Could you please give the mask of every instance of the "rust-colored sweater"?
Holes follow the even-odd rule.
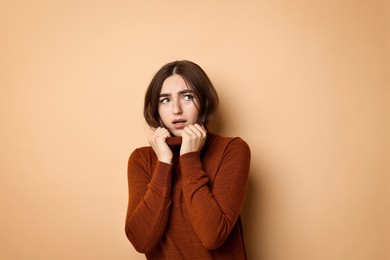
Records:
[[[179,156],[181,137],[168,138],[167,143],[171,148],[174,155],[172,164],[160,162],[151,147],[144,147],[136,149],[129,158],[128,171],[129,199],[125,230],[128,238],[138,252],[145,253],[147,259],[211,259],[236,260],[247,259],[246,255],[240,218],[239,214],[243,203],[248,177],[250,161],[250,150],[247,144],[240,138],[228,138],[208,133],[205,144],[201,152],[192,152]]]

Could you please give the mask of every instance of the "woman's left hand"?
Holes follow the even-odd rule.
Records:
[[[190,125],[186,126],[182,132],[182,143],[180,151],[180,155],[182,155],[191,152],[195,152],[200,151],[203,147],[204,146],[207,135],[207,133],[206,129],[198,124],[193,124],[195,125]]]

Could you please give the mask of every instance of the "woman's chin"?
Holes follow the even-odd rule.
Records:
[[[172,136],[181,137],[182,135],[182,131],[185,131],[182,129],[171,129],[170,132]]]

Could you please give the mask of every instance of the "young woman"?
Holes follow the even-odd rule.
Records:
[[[129,198],[125,229],[128,238],[138,252],[145,253],[147,259],[232,259],[236,260],[247,259],[239,213],[243,203],[250,165],[250,149],[242,139],[222,137],[208,132],[206,126],[218,105],[218,97],[216,91],[208,77],[201,67],[192,62],[183,60],[168,63],[159,70],[152,80],[145,95],[144,114],[146,121],[154,130],[149,140],[150,146],[136,149],[129,157],[128,168]]]

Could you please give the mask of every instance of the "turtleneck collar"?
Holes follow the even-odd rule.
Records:
[[[169,137],[166,139],[166,143],[167,141],[168,146],[173,147],[171,148],[181,146],[182,142],[182,137],[180,136],[172,136],[174,137]],[[207,136],[206,143],[215,135],[211,133],[207,133]]]
[[[182,137],[180,136],[175,136],[173,137],[169,137],[166,139],[166,143],[167,141],[168,146],[173,147],[180,146],[182,143]]]

